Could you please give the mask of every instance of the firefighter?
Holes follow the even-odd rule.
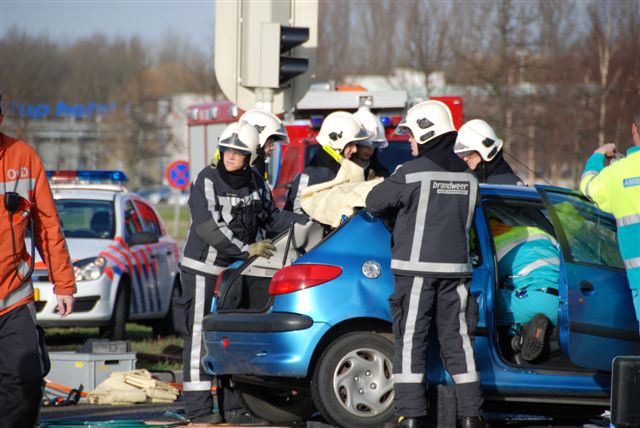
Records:
[[[385,135],[385,129],[380,119],[365,106],[361,106],[353,115],[360,121],[368,132],[372,135],[371,139],[357,142],[357,151],[353,155],[351,160],[363,168],[366,180],[370,180],[379,177],[385,178],[389,176],[389,170],[378,160],[379,151],[385,148],[389,145]]]
[[[245,112],[240,118],[239,121],[245,121],[256,127],[259,134],[259,144],[255,161],[253,162],[253,166],[264,179],[268,180],[268,175],[266,167],[266,161],[272,155],[276,143],[283,144],[289,144],[289,138],[285,128],[282,122],[278,117],[271,113],[256,109]]]
[[[474,119],[465,123],[459,130],[454,149],[455,153],[465,161],[480,183],[511,185],[524,185],[523,181],[515,174],[509,164],[505,161],[502,153],[503,141],[498,138],[492,128],[484,120],[478,119]]]
[[[452,152],[456,134],[450,111],[443,102],[428,100],[413,106],[398,126],[397,133],[408,133],[414,159],[405,163],[380,184],[373,188],[367,197],[366,206],[372,215],[383,217],[393,222],[391,270],[394,274],[394,290],[389,299],[395,352],[393,364],[396,422],[397,427],[420,427],[427,412],[425,379],[427,338],[431,323],[435,322],[445,364],[454,381],[461,427],[484,427],[482,412],[483,398],[472,343],[468,330],[473,327],[467,320],[467,303],[470,297],[469,286],[472,275],[468,237],[478,196],[478,183],[462,160]]]
[[[241,408],[235,397],[227,379],[218,376],[219,413],[211,413],[214,406],[211,390],[213,377],[205,371],[202,362],[205,352],[202,335],[202,322],[205,315],[210,312],[214,286],[218,275],[233,262],[256,256],[269,258],[273,253],[274,247],[269,239],[264,239],[268,228],[280,231],[287,229],[299,216],[279,210],[273,205],[268,187],[260,175],[250,166],[257,154],[259,135],[255,127],[244,121],[229,124],[222,132],[218,146],[222,157],[216,166],[210,165],[201,171],[191,186],[189,202],[192,221],[180,264],[182,287],[182,294],[178,301],[185,311],[186,331],[182,331],[184,342],[183,356],[185,411],[188,418],[195,423],[218,423],[232,419],[232,413],[241,414]]]
[[[297,176],[288,192],[285,210],[293,211],[297,213],[303,213],[300,203],[301,194],[308,186],[332,180],[339,170],[343,159],[351,159],[357,149],[356,142],[370,140],[370,135],[359,120],[351,113],[339,111],[330,114],[326,117],[316,138],[321,147],[305,168],[303,172]]]
[[[53,283],[57,301],[57,310],[60,316],[64,317],[72,313],[76,288],[74,274],[51,191],[39,156],[29,145],[0,132],[0,194],[2,198],[0,206],[0,426],[5,427],[32,427],[36,425],[43,387],[43,379],[50,367],[41,328],[36,326],[36,313],[34,303],[34,290],[30,277],[33,270],[35,245],[48,269],[49,281]],[[25,246],[25,237],[29,229],[32,236],[31,255]],[[4,119],[0,108],[0,126]]]
[[[605,160],[616,158],[616,145],[611,143],[606,144],[597,149],[587,161],[580,184],[580,190],[588,198],[598,205],[601,210],[611,213],[616,218],[618,243],[631,290],[637,319],[640,324],[640,111],[635,116],[631,126],[631,133],[634,146],[627,150],[627,156],[606,167]]]

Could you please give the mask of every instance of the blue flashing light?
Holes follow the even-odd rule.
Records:
[[[124,184],[129,180],[124,172],[115,170],[58,170],[56,171],[46,171],[46,175],[50,180],[58,182],[62,181],[71,182],[111,183]]]
[[[315,129],[320,128],[323,122],[324,118],[323,116],[311,116],[310,121],[311,119],[311,127]]]
[[[388,127],[392,126],[392,121],[391,117],[387,116],[381,116],[380,119],[382,123],[385,128]]]

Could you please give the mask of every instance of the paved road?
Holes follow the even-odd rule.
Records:
[[[92,405],[83,403],[73,406],[46,408],[41,409],[41,421],[44,426],[57,420],[68,419],[87,421],[132,420],[143,420],[148,423],[175,422],[179,420],[165,415],[166,411],[182,411],[182,405],[179,401],[173,404],[146,404],[122,406]],[[536,419],[520,420],[507,418],[504,414],[492,413],[487,416],[491,424],[491,428],[512,428],[547,427],[580,428],[588,426],[589,428],[608,427],[606,423],[595,423],[586,419],[582,420],[578,415],[574,420],[562,422],[555,422],[551,420]],[[324,428],[331,427],[318,420],[289,426],[289,427]],[[232,427],[241,425],[222,424],[216,426]],[[204,427],[207,425],[201,425],[192,424],[193,427]]]

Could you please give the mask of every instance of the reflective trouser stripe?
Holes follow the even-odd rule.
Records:
[[[640,257],[636,257],[636,258],[629,259],[624,261],[625,270],[626,269],[628,270],[640,267]]]
[[[33,287],[31,281],[27,282],[20,285],[20,286],[8,295],[0,300],[0,311],[7,308],[32,295],[33,295]]]
[[[185,267],[190,268],[199,272],[206,273],[212,275],[218,275],[227,268],[220,267],[212,264],[209,265],[205,263],[186,257],[182,257],[181,262],[180,260],[180,265]]]
[[[460,281],[459,285],[457,286],[456,290],[460,299],[459,324],[459,331],[462,341],[462,347],[465,355],[466,373],[452,375],[453,383],[460,384],[475,382],[479,381],[479,377],[476,371],[475,365],[474,354],[470,339],[468,333],[468,326],[466,318],[466,312],[468,297],[468,292],[464,281]]]
[[[190,356],[190,381],[184,384],[189,384],[188,389],[192,391],[197,390],[207,390],[211,389],[211,382],[202,381],[200,375],[200,366],[202,343],[202,324],[204,316],[205,288],[205,277],[200,275],[195,275],[195,285],[194,308],[191,343]]]
[[[200,381],[196,382],[184,382],[183,385],[183,390],[186,391],[207,391],[211,390],[212,386],[212,382],[208,381]]]
[[[472,267],[470,263],[437,263],[413,261],[406,261],[395,259],[391,259],[391,268],[412,272],[433,273],[453,273],[457,274],[462,273],[472,273]]]
[[[541,267],[549,265],[560,265],[560,260],[556,256],[551,258],[547,258],[538,260],[529,264],[519,271],[516,276],[522,277],[527,275],[533,271]]]
[[[405,323],[405,331],[403,337],[402,362],[402,369],[398,381],[402,383],[402,378],[412,379],[413,382],[421,383],[424,377],[424,373],[415,374],[411,372],[412,355],[416,321],[418,314],[418,307],[420,303],[420,296],[422,287],[425,279],[421,277],[415,277],[413,283],[410,294],[407,317]],[[396,376],[393,381],[396,381]]]
[[[634,214],[632,215],[624,216],[616,219],[617,228],[618,227],[630,226],[632,225],[640,223],[640,214]]]

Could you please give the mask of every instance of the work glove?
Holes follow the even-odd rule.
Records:
[[[263,257],[267,259],[274,255],[275,247],[270,239],[266,239],[254,243],[249,245],[249,256],[252,257],[256,256]]]

